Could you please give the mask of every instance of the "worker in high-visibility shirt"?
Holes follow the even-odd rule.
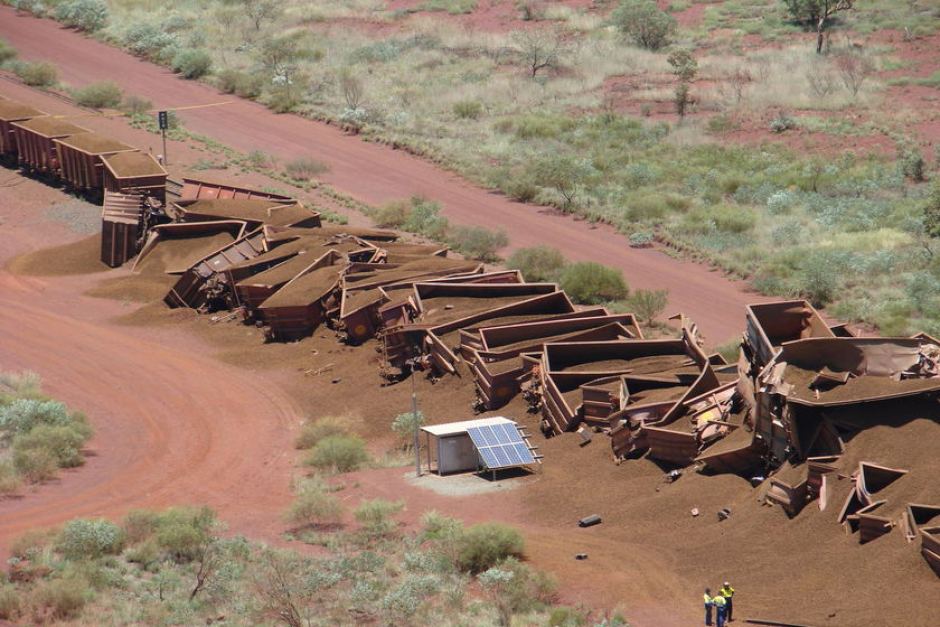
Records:
[[[716,609],[716,627],[725,627],[725,624],[727,616],[727,602],[725,597],[719,594],[712,598],[712,601]]]
[[[734,589],[729,582],[725,581],[723,586],[719,591],[719,595],[725,598],[727,611],[726,609],[728,623],[729,622],[733,621],[733,601]]]
[[[712,625],[712,608],[714,604],[713,601],[710,590],[710,588],[705,588],[704,593],[705,625],[709,627]]]

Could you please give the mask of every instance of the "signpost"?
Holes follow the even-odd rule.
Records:
[[[166,141],[166,132],[168,128],[168,111],[158,111],[158,125],[162,135],[163,151],[163,166],[168,165],[168,161]]]

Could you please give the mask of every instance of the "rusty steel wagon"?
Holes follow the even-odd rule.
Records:
[[[94,190],[100,193],[102,188],[103,157],[126,152],[137,152],[137,149],[118,141],[94,132],[88,132],[54,140],[58,156],[61,178],[75,189],[82,190]]]
[[[101,158],[104,167],[102,183],[105,192],[120,193],[124,194],[135,193],[155,198],[162,203],[165,203],[167,172],[151,155],[141,152],[120,152],[114,154],[106,155]]]
[[[16,140],[18,161],[24,167],[41,172],[59,173],[59,162],[56,139],[62,139],[70,136],[89,132],[88,130],[65,120],[49,116],[43,116],[11,123]]]
[[[47,115],[39,109],[11,100],[0,100],[0,158],[15,159],[17,152],[16,138],[12,127],[12,123],[25,121],[30,119]]]

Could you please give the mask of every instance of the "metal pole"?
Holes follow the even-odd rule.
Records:
[[[169,165],[168,160],[166,141],[166,128],[161,130],[162,135],[163,153],[163,157],[164,165]]]
[[[416,477],[421,477],[420,450],[418,416],[415,375],[413,370],[411,374],[412,384],[412,408],[414,427],[413,440],[414,438],[415,459]]]

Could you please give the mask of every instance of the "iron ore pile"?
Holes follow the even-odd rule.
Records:
[[[892,532],[919,548],[927,563],[940,575],[940,483],[937,479],[937,442],[907,442],[891,467],[878,458],[890,453],[872,433],[888,429],[900,434],[909,423],[937,424],[940,413],[940,341],[922,334],[909,338],[857,337],[844,325],[830,326],[807,301],[793,300],[749,305],[737,364],[705,352],[695,324],[681,316],[677,337],[646,340],[633,314],[613,313],[603,307],[577,307],[556,284],[526,282],[519,271],[487,271],[481,263],[448,257],[446,247],[402,242],[396,232],[322,224],[318,213],[291,198],[224,183],[187,178],[175,183],[151,156],[14,101],[0,99],[0,157],[34,175],[55,178],[76,191],[103,200],[101,261],[114,268],[133,260],[133,271],[173,275],[175,283],[163,299],[167,306],[207,312],[227,311],[262,329],[267,341],[298,341],[326,324],[348,345],[370,343],[381,352],[380,373],[389,384],[422,370],[434,378],[469,374],[476,384],[478,411],[497,410],[520,395],[548,437],[576,431],[583,446],[597,434],[606,436],[618,465],[643,457],[671,469],[671,477],[692,470],[705,474],[734,473],[750,480],[768,506],[779,506],[792,518],[813,503],[865,543]]]

